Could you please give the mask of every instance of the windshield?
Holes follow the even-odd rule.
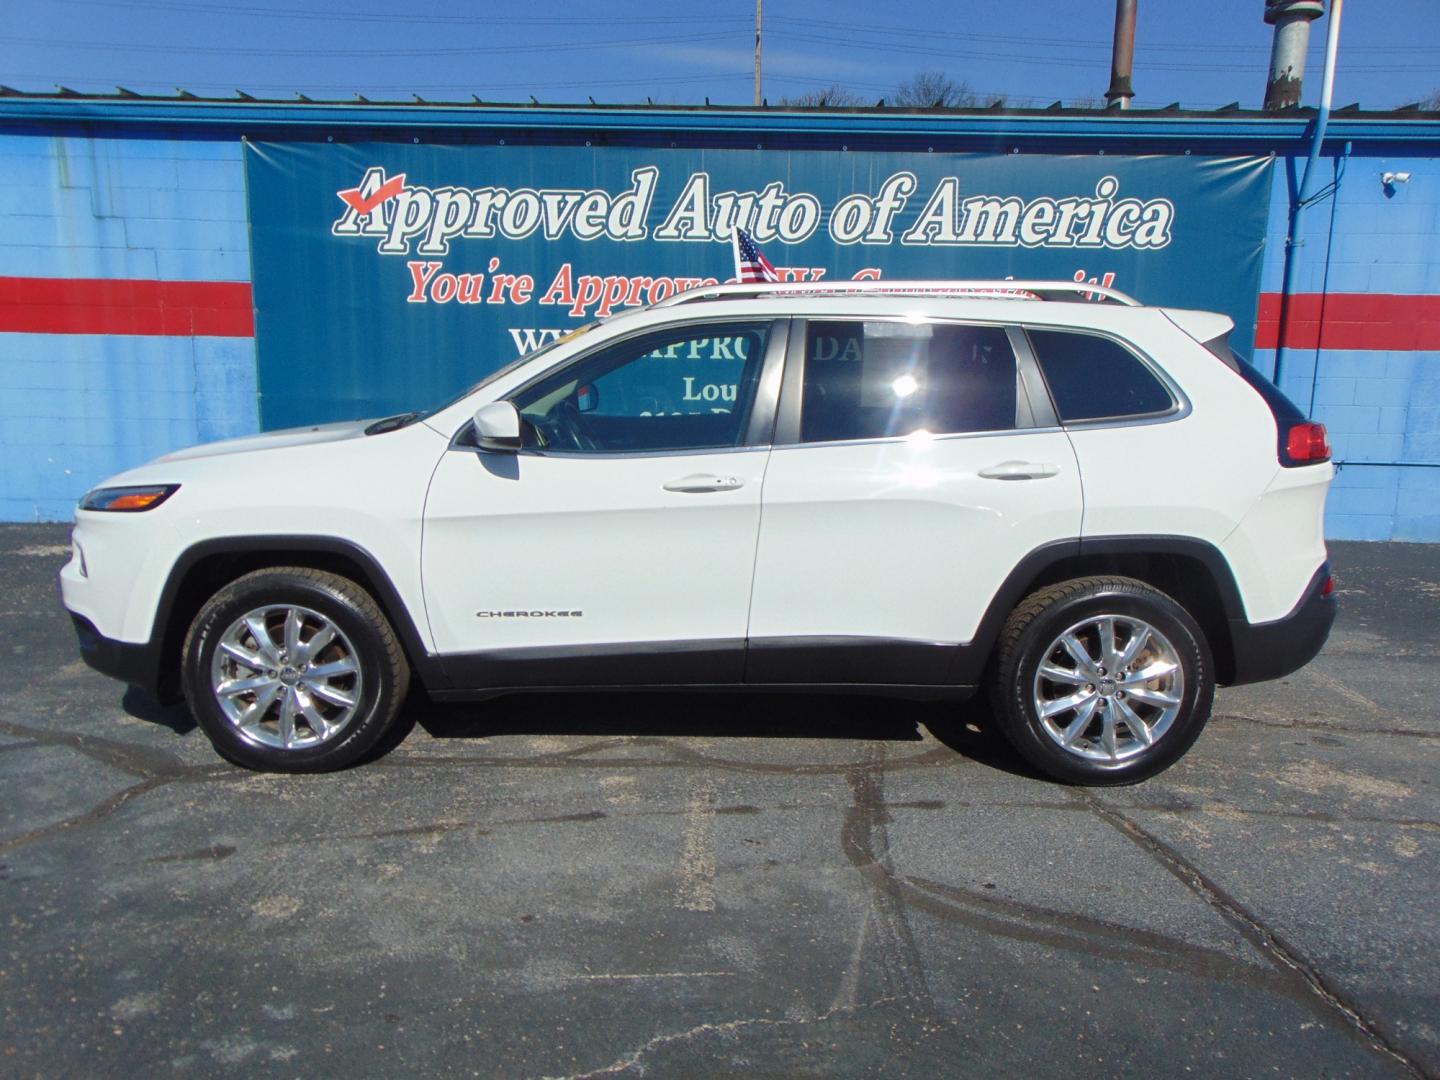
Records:
[[[568,343],[585,334],[598,325],[598,321],[593,321],[576,329],[558,336],[553,340],[491,373],[453,397],[428,410],[398,414],[374,422],[366,430],[366,434],[379,434],[397,429],[428,418],[446,409],[488,385],[502,378],[524,365],[545,355],[563,344]]]
[[[427,417],[443,410],[509,374],[520,367],[547,354],[563,344],[568,343],[586,334],[600,323],[593,321],[558,337],[537,349],[513,361],[488,375],[459,394],[440,405],[421,414],[421,418]]]

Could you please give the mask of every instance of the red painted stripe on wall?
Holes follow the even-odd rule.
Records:
[[[254,315],[251,285],[246,282],[211,282],[105,279],[0,277],[0,332],[254,337]],[[1285,343],[1287,347],[1363,350],[1440,350],[1440,295],[1309,293],[1292,296]],[[1279,343],[1280,294],[1264,292],[1260,299],[1255,348],[1275,348]]]
[[[1349,350],[1440,350],[1440,295],[1309,293],[1291,296],[1284,343],[1286,347]],[[1277,293],[1261,294],[1255,347],[1277,348],[1280,337],[1281,296]]]
[[[251,285],[247,282],[163,281],[154,280],[0,277],[0,331],[32,333],[254,337],[254,317]]]

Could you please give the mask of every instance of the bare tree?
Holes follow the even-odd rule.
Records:
[[[900,84],[895,94],[895,104],[910,107],[953,107],[968,108],[1005,104],[1005,95],[994,95],[983,98],[965,81],[952,79],[941,70],[920,71]]]
[[[1419,103],[1421,109],[1429,111],[1440,111],[1440,89],[1437,89],[1426,96],[1422,98]]]
[[[865,104],[866,100],[856,93],[838,84],[833,84],[826,88],[807,92],[799,95],[780,98],[781,106],[812,107],[851,107]]]

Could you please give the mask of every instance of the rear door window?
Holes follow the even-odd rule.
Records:
[[[1018,392],[1016,362],[1006,331],[998,327],[900,321],[814,321],[807,324],[806,360],[802,402],[801,437],[806,443],[905,436],[921,431],[937,434],[1011,430],[1017,426],[1017,411],[1023,400]]]
[[[1135,354],[1115,340],[1094,334],[1064,331],[1028,329],[1028,336],[1051,393],[1060,421],[1071,422],[1162,415],[1175,407],[1175,400],[1162,382]]]

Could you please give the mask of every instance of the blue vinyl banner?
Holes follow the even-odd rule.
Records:
[[[394,413],[434,405],[518,356],[590,320],[700,284],[733,279],[732,230],[746,228],[786,281],[1042,278],[1109,283],[1146,303],[1222,311],[1235,319],[1243,345],[1254,331],[1270,186],[1270,157],[1134,156],[412,144],[248,143],[246,155],[262,423],[265,429]]]

